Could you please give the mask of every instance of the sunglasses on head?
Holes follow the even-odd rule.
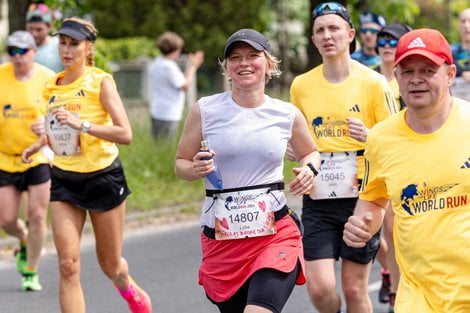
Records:
[[[368,32],[372,33],[370,34],[375,34],[379,32],[379,30],[372,28],[362,28],[361,27],[360,32],[364,34]]]
[[[26,54],[29,50],[28,48],[8,47],[7,52],[10,56],[22,55]]]
[[[379,39],[377,42],[378,47],[384,47],[388,44],[391,48],[393,48],[397,47],[398,43],[398,40],[396,39],[388,39],[390,40],[384,39]]]
[[[314,19],[318,16],[328,14],[334,13],[338,13],[340,14],[346,11],[345,7],[342,5],[338,3],[334,2],[327,2],[317,6],[314,11],[312,17],[312,19]]]

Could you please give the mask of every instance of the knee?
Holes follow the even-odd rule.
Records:
[[[356,302],[359,300],[357,299],[362,299],[366,294],[367,296],[367,283],[364,283],[358,280],[357,282],[343,284],[343,290],[345,298],[348,303],[352,302]]]
[[[116,260],[104,259],[105,260],[100,260],[100,266],[103,272],[108,278],[112,280],[116,279],[121,272],[120,267],[120,260]]]
[[[73,278],[77,278],[78,280],[80,268],[80,262],[78,258],[68,257],[59,260],[59,270],[62,278],[70,279]]]
[[[13,216],[0,216],[0,227],[3,229],[10,229],[16,226],[17,220],[17,218]]]
[[[332,296],[336,294],[336,289],[334,283],[333,285],[329,284],[317,284],[309,283],[308,286],[308,290],[310,297],[314,303],[320,303],[318,302],[328,301]]]
[[[30,224],[44,226],[46,225],[46,210],[41,208],[42,209],[37,208],[35,209],[30,211],[30,212],[27,217],[28,223]]]

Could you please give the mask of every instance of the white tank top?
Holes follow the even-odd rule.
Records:
[[[214,159],[221,173],[224,189],[244,187],[278,182],[283,180],[284,157],[286,150],[287,144],[291,137],[293,125],[298,108],[287,102],[271,98],[265,94],[265,103],[255,108],[245,108],[240,106],[233,101],[231,91],[199,99],[199,104],[201,113],[202,133],[203,140],[208,141],[211,149],[216,153]],[[211,207],[213,199],[207,196],[202,207],[201,224],[214,228],[214,213]],[[279,202],[274,211],[280,210],[287,202],[283,191],[272,191]],[[206,179],[205,184],[207,189],[216,189]]]

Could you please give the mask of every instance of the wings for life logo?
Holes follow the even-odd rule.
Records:
[[[15,108],[10,104],[6,104],[3,106],[2,113],[4,118],[7,119],[18,119],[22,120],[27,119],[35,119],[36,117],[34,110],[28,109],[21,109]]]
[[[411,184],[402,189],[400,196],[401,206],[409,215],[413,216],[437,210],[457,208],[468,204],[468,199],[467,195],[446,195],[446,192],[458,185],[459,183],[436,186],[431,186],[424,182],[421,187],[416,184]]]
[[[329,117],[324,118],[319,116],[312,120],[312,125],[314,134],[317,138],[332,137],[345,137],[349,136],[349,129],[346,121],[342,120],[334,120]]]

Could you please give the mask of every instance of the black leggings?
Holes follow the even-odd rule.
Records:
[[[210,301],[216,305],[221,313],[242,313],[247,305],[256,305],[270,310],[275,313],[280,313],[287,301],[295,285],[300,269],[299,262],[291,273],[286,273],[276,270],[267,268],[256,271],[248,280],[232,297],[225,301],[221,302],[216,302],[208,297]]]

